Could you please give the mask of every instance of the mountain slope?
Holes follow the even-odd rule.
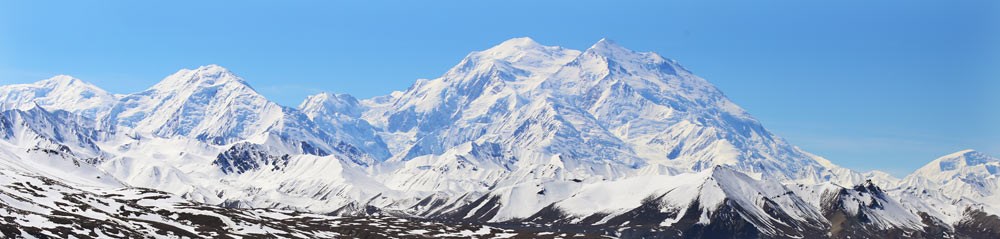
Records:
[[[331,138],[337,139],[354,146],[378,159],[388,159],[391,155],[387,145],[377,134],[377,130],[366,121],[361,119],[361,115],[366,109],[357,99],[349,95],[341,94],[320,93],[309,97],[297,108],[312,121],[316,123],[317,127],[321,130],[329,133]]]
[[[375,238],[473,236],[490,237],[519,235],[517,231],[481,225],[453,225],[435,222],[388,218],[347,218],[272,209],[234,209],[196,203],[184,200],[176,195],[150,189],[115,186],[85,187],[68,182],[39,175],[0,163],[0,235],[5,238],[323,238],[342,237]],[[0,154],[0,162],[8,162],[7,155]],[[519,233],[523,236],[534,235],[529,231]]]
[[[0,112],[3,122],[0,132],[8,142],[28,149],[48,149],[60,151],[84,158],[90,158],[94,161],[99,161],[103,153],[95,141],[98,132],[87,126],[94,124],[92,120],[62,110],[50,111],[39,106],[26,110],[17,109]]]
[[[591,225],[598,228],[604,227],[613,228],[626,237],[708,237],[712,238],[781,237],[823,237],[830,226],[819,212],[780,184],[773,181],[759,181],[726,167],[721,166],[698,173],[691,173],[672,176],[643,176],[616,181],[569,185],[569,192],[565,192],[567,185],[546,185],[537,194],[532,191],[531,196],[546,197],[557,195],[561,198],[530,214],[512,215],[534,223],[554,223],[558,225]],[[497,195],[486,195],[497,199],[482,202],[494,202],[487,205],[470,205],[465,208],[479,208],[465,217],[481,217],[474,212],[490,212],[481,208],[499,207],[495,215],[503,219],[512,210],[517,211],[519,206],[508,206],[508,200],[518,193]],[[522,190],[514,187],[513,192]]]
[[[834,176],[828,171],[836,167],[824,160],[802,151],[769,132],[756,120],[728,99],[714,86],[683,68],[676,62],[652,53],[635,52],[607,40],[602,39],[543,83],[541,87],[565,98],[576,107],[589,113],[599,125],[624,142],[633,153],[650,163],[661,164],[687,171],[698,171],[718,165],[733,165],[745,172],[771,177],[816,182],[828,180]]]

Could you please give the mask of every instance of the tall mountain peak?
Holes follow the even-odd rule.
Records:
[[[229,84],[237,84],[250,87],[242,78],[225,68],[215,64],[211,64],[192,69],[183,69],[167,77],[163,80],[152,87],[153,89],[162,90],[178,90],[183,88],[200,87],[206,87]]]
[[[458,65],[456,69],[462,69],[474,65],[487,65],[494,66],[498,64],[503,65],[508,62],[510,66],[529,71],[539,73],[549,73],[553,72],[560,66],[580,54],[577,50],[566,49],[558,46],[547,46],[537,43],[532,38],[523,37],[510,39],[483,51],[473,52],[469,54],[463,62]]]

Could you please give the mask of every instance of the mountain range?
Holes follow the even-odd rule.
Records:
[[[971,149],[942,156],[900,180],[880,171],[856,172],[794,146],[771,132],[712,84],[658,53],[633,51],[604,38],[583,51],[539,44],[529,38],[516,38],[470,54],[438,78],[418,80],[406,90],[363,100],[347,94],[322,93],[309,96],[297,107],[282,106],[267,99],[236,74],[216,64],[180,70],[144,91],[117,95],[65,74],[34,83],[0,86],[0,219],[5,237],[297,237],[364,236],[415,237],[431,235],[427,228],[442,229],[437,235],[549,237],[572,234],[619,237],[706,238],[1000,238],[1000,159]],[[378,225],[396,225],[395,234],[378,234]]]

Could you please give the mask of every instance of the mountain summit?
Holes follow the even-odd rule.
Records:
[[[149,89],[166,92],[175,91],[184,91],[197,90],[194,88],[203,88],[229,84],[242,85],[249,88],[250,86],[241,78],[222,66],[212,64],[201,66],[195,69],[183,69],[169,76]]]
[[[262,132],[279,120],[282,114],[281,106],[269,101],[255,91],[240,78],[226,69],[216,65],[208,65],[193,70],[185,69],[171,75],[145,91],[124,96],[115,105],[106,119],[112,126],[129,128],[139,133],[148,133],[163,137],[178,136],[192,137],[223,144]]]

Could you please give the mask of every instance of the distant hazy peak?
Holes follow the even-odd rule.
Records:
[[[297,108],[311,117],[319,113],[340,113],[349,115],[359,117],[361,113],[360,102],[354,97],[348,94],[339,94],[324,92],[308,96]]]
[[[937,158],[926,165],[917,170],[914,174],[924,176],[930,176],[935,174],[953,171],[958,171],[987,164],[993,164],[1000,163],[1000,159],[988,155],[971,149],[967,149]]]

